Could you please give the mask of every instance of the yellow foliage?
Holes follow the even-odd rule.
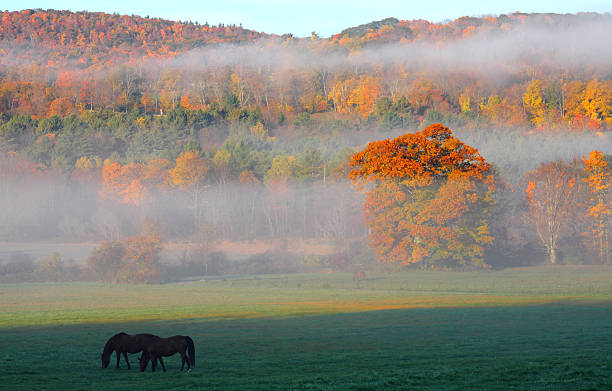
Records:
[[[178,187],[184,189],[191,189],[203,185],[207,175],[209,168],[207,163],[200,155],[198,151],[188,151],[180,154],[176,160],[176,164],[174,168],[170,170],[170,174],[173,184]]]

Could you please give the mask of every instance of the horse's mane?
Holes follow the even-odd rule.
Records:
[[[120,332],[111,337],[106,343],[104,347],[103,354],[104,355],[108,355],[112,352],[113,348],[112,344],[113,344],[116,338],[120,336],[127,335],[125,332]]]

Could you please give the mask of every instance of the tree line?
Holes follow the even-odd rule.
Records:
[[[452,45],[479,37],[493,40],[529,34],[536,28],[549,34],[590,23],[609,25],[609,16],[593,14],[572,15],[514,14],[483,18],[462,18],[446,23],[390,19],[347,30],[328,39],[267,36],[234,26],[210,26],[99,13],[28,10],[0,13],[0,49],[4,55],[0,61],[0,109],[5,121],[20,116],[29,116],[33,120],[74,115],[81,117],[107,117],[104,111],[134,113],[129,125],[145,127],[155,119],[179,108],[200,113],[197,121],[205,126],[220,117],[234,124],[246,119],[258,121],[274,136],[287,136],[296,130],[311,132],[327,128],[339,128],[336,122],[347,122],[348,127],[421,128],[431,123],[442,122],[455,127],[516,127],[606,130],[612,127],[612,86],[606,60],[593,59],[589,64],[575,63],[562,56],[557,59],[555,55],[564,48],[541,47],[534,54],[528,46],[516,48],[512,41],[499,43],[513,56],[499,61],[484,59],[455,69],[443,63],[460,62],[460,53],[448,58],[435,57],[445,52],[462,51]],[[45,124],[41,129],[53,130],[53,125]],[[218,42],[229,42],[232,46],[219,46]],[[386,49],[384,43],[397,45]]]
[[[472,147],[459,140],[449,128],[436,123],[419,132],[370,143],[362,151],[348,149],[326,160],[317,150],[309,149],[296,156],[286,153],[272,154],[268,141],[253,134],[228,139],[218,150],[205,151],[195,148],[180,153],[175,160],[155,159],[145,164],[85,158],[78,159],[75,168],[60,186],[44,184],[57,173],[43,168],[13,152],[1,155],[0,166],[3,179],[0,194],[6,203],[40,205],[29,217],[21,208],[7,209],[2,226],[5,238],[27,236],[36,239],[34,226],[48,225],[47,237],[95,238],[104,240],[90,259],[90,267],[100,279],[119,282],[159,282],[161,238],[191,241],[195,248],[184,260],[184,266],[206,274],[233,270],[212,252],[212,244],[225,240],[312,238],[334,244],[335,252],[324,257],[296,260],[292,266],[268,259],[266,271],[295,270],[311,267],[354,267],[353,259],[364,259],[363,254],[346,255],[367,235],[379,262],[406,267],[465,268],[504,267],[545,260],[551,263],[610,263],[611,158],[596,150],[577,159],[546,162],[526,172],[518,182],[509,182]],[[150,220],[158,222],[154,236],[140,233],[141,223]],[[346,181],[347,176],[358,182],[353,186]],[[138,254],[134,262],[127,254]],[[289,257],[286,251],[276,258]]]

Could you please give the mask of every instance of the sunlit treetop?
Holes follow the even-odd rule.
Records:
[[[355,180],[359,179],[372,181],[384,179],[400,179],[410,181],[413,186],[426,186],[436,182],[448,179],[467,178],[473,177],[480,178],[489,170],[490,166],[475,148],[469,146],[454,137],[450,129],[440,124],[433,124],[419,132],[406,134],[391,140],[376,141],[369,143],[365,149],[353,155],[351,159],[352,170],[349,174],[349,178]]]

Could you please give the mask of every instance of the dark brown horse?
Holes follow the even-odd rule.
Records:
[[[105,345],[101,356],[102,368],[107,368],[109,364],[111,355],[113,351],[116,352],[117,361],[116,362],[116,368],[119,368],[120,356],[123,353],[128,369],[130,369],[130,362],[129,364],[127,353],[136,353],[140,352],[149,345],[161,338],[151,334],[139,334],[131,335],[121,332],[111,337]],[[161,360],[161,356],[159,359],[163,367],[163,363]]]
[[[167,338],[160,338],[154,341],[143,349],[143,353],[140,362],[140,368],[141,372],[145,371],[149,361],[152,361],[152,371],[155,372],[158,358],[164,372],[167,371],[161,358],[179,353],[182,361],[181,372],[184,368],[185,363],[187,361],[188,371],[190,371],[191,367],[195,367],[195,349],[193,341],[189,336],[182,336],[179,335]]]

